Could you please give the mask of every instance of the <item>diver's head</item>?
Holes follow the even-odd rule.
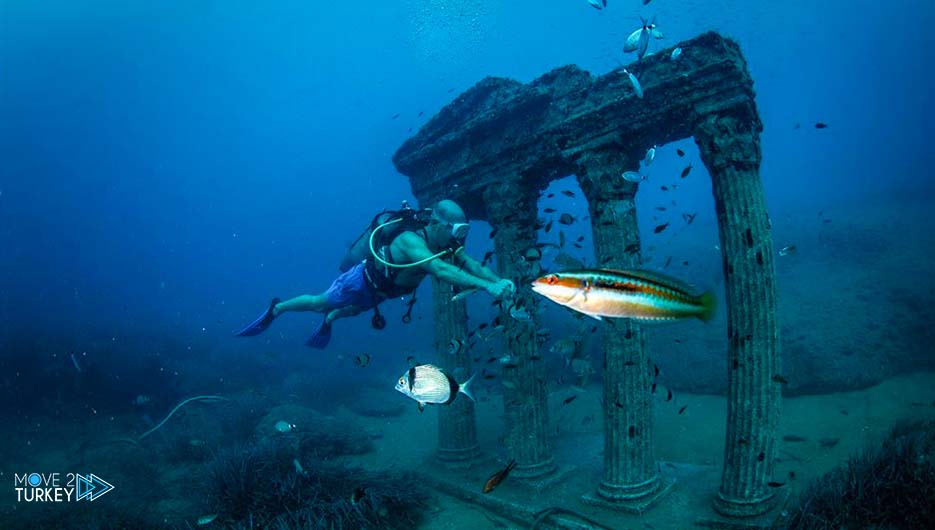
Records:
[[[431,247],[440,249],[449,248],[457,248],[463,246],[469,230],[469,225],[462,209],[458,204],[450,200],[441,200],[435,205],[430,223],[427,228],[428,242]]]

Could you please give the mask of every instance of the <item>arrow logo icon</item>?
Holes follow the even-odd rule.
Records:
[[[92,502],[103,495],[114,489],[114,486],[101,479],[92,473],[86,476],[81,475],[76,473],[76,502],[86,498]]]

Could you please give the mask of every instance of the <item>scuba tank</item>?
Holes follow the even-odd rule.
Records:
[[[371,235],[373,240],[373,249],[381,249],[388,245],[402,232],[419,230],[429,224],[433,210],[429,208],[415,210],[410,207],[407,201],[403,201],[400,210],[384,210],[376,214],[368,226],[348,249],[339,266],[340,272],[345,272],[362,261],[371,257]]]

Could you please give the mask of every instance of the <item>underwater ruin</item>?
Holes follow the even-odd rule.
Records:
[[[614,270],[640,267],[639,241],[635,197],[639,184],[620,177],[624,171],[637,170],[647,148],[693,137],[712,180],[726,292],[727,324],[725,376],[728,382],[728,405],[720,488],[710,492],[709,513],[695,522],[714,527],[770,527],[783,498],[772,486],[781,400],[779,341],[771,231],[760,175],[760,122],[751,78],[738,44],[711,31],[679,44],[682,56],[672,59],[669,48],[598,77],[573,66],[560,67],[526,84],[503,78],[485,78],[444,107],[393,155],[396,170],[409,178],[414,196],[425,206],[447,197],[461,204],[469,218],[488,221],[494,229],[498,274],[519,280],[536,276],[538,264],[524,260],[521,251],[536,243],[537,202],[540,192],[556,179],[574,174],[587,199],[597,264]],[[604,421],[603,477],[589,492],[578,492],[588,504],[640,514],[664,502],[674,483],[661,469],[654,454],[653,402],[650,393],[653,370],[639,325],[627,319],[602,324],[613,328],[604,337],[603,417]],[[512,476],[523,481],[529,491],[545,491],[562,483],[573,462],[556,460],[550,440],[545,372],[537,358],[536,322],[518,322],[506,316],[502,319],[515,363],[504,369],[505,444],[517,464]],[[538,525],[544,515],[522,504],[498,501],[459,487],[457,468],[468,469],[483,458],[477,439],[473,403],[463,400],[439,409],[437,457],[448,471],[432,473],[439,488],[515,520]],[[451,301],[451,287],[434,282],[437,362],[459,380],[472,371],[469,352],[447,355],[443,347],[452,339],[464,339],[468,331],[465,301]],[[533,294],[521,288],[517,296],[528,306],[534,305]],[[639,95],[627,72],[637,76],[643,89]]]

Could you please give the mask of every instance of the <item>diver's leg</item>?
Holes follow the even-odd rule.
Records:
[[[342,307],[336,308],[328,312],[316,331],[306,343],[309,346],[316,349],[322,349],[326,347],[330,340],[332,323],[335,319],[354,316],[365,310],[365,308],[352,305],[348,305]]]
[[[366,310],[358,306],[351,305],[335,309],[329,312],[328,313],[325,320],[326,324],[330,325],[336,319],[355,316]]]
[[[278,316],[285,312],[325,312],[328,305],[327,297],[325,293],[314,295],[301,295],[279,303],[274,306],[273,311],[273,317]]]

